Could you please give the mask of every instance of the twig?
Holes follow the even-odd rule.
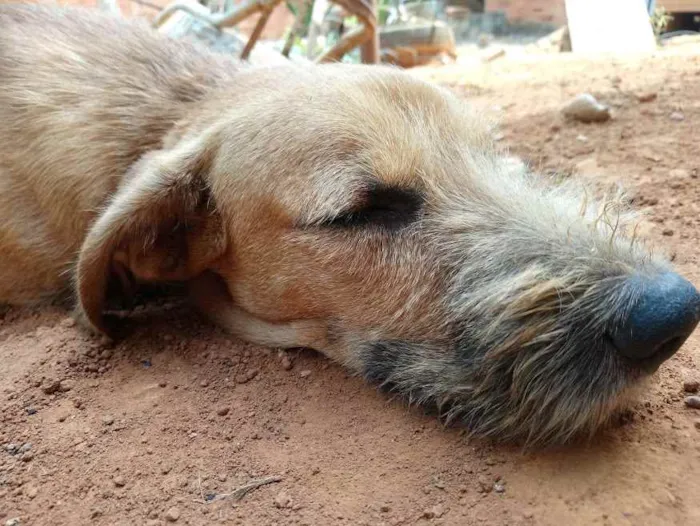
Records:
[[[220,494],[210,501],[221,500],[229,497],[236,501],[240,501],[250,492],[260,487],[273,483],[281,482],[282,478],[278,476],[271,476],[259,479],[255,479],[240,487],[230,493],[224,494]]]

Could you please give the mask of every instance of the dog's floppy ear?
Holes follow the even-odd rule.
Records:
[[[147,282],[188,280],[206,269],[226,251],[226,238],[223,227],[207,182],[207,175],[212,162],[214,148],[210,137],[201,136],[193,139],[183,139],[171,149],[155,151],[143,157],[126,176],[115,196],[90,229],[81,248],[77,266],[76,283],[79,316],[100,333],[109,334],[103,315],[108,285],[117,276],[130,283],[132,276],[136,281]]]

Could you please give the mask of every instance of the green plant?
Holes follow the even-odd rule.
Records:
[[[650,18],[651,25],[657,40],[660,38],[661,34],[665,32],[673,18],[673,16],[668,13],[665,8],[661,7],[656,7],[654,12]]]

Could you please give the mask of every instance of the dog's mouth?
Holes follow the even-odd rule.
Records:
[[[689,334],[684,336],[678,336],[671,338],[658,346],[653,355],[642,359],[634,359],[623,357],[624,362],[634,371],[638,371],[642,376],[650,376],[656,373],[662,364],[672,357],[680,348],[685,342]],[[605,339],[607,346],[611,352],[614,352],[621,356],[622,354],[610,336],[606,335]]]

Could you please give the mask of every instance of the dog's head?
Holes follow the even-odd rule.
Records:
[[[316,347],[370,378],[422,402],[436,403],[449,417],[460,417],[479,434],[544,442],[567,439],[578,431],[594,429],[604,422],[626,388],[676,351],[698,322],[700,300],[695,290],[631,237],[618,201],[598,203],[572,184],[552,185],[505,162],[492,146],[488,127],[449,93],[397,71],[381,68],[325,66],[243,72],[231,91],[205,102],[191,120],[180,124],[163,149],[141,159],[89,233],[80,256],[77,278],[80,306],[93,325],[102,331],[105,294],[111,274],[126,271],[142,281],[191,280],[203,274],[217,274],[232,304],[249,319],[289,328],[300,322],[317,330],[309,340],[289,331],[267,337],[271,345]]]

